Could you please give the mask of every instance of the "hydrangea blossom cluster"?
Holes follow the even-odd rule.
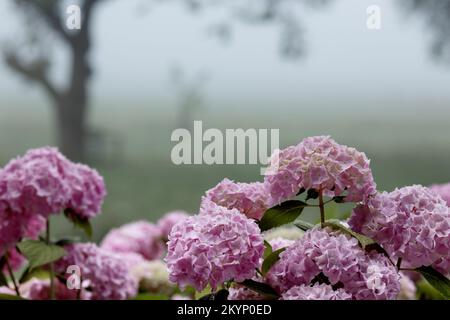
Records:
[[[255,270],[259,265],[264,249],[263,238],[258,227],[254,221],[248,218],[235,209],[231,210],[210,203],[208,207],[209,211],[205,213],[187,218],[183,223],[175,225],[169,236],[167,262],[171,281],[176,283],[182,288],[191,285],[199,291],[203,290],[208,284],[214,289],[220,284],[232,279],[238,282],[251,278],[255,275]],[[213,213],[211,208],[215,208]]]
[[[289,240],[296,240],[302,237],[304,233],[303,231],[296,227],[283,226],[281,227],[276,228],[263,232],[265,240],[269,241],[273,239],[280,238],[286,239]]]
[[[400,289],[399,278],[395,268],[384,255],[375,253],[368,254],[361,249],[356,239],[347,236],[327,229],[314,228],[306,232],[304,236],[293,244],[280,254],[280,259],[272,268],[267,276],[267,281],[282,294],[293,287],[304,285],[311,286],[322,278],[326,278],[330,285],[342,288],[355,299],[395,299]]]
[[[111,230],[102,241],[101,246],[104,249],[109,250],[115,253],[134,253],[139,254],[144,258],[148,260],[158,259],[161,258],[164,252],[164,244],[162,240],[162,234],[159,228],[154,224],[144,221],[137,221],[122,226],[119,228]]]
[[[163,238],[167,239],[169,234],[174,225],[183,221],[190,216],[189,215],[188,213],[184,211],[173,211],[167,213],[162,217],[158,220],[157,225],[163,237]]]
[[[40,279],[34,278],[20,286],[20,290],[21,296],[27,299],[34,300],[50,300],[50,279]],[[70,290],[66,285],[62,283],[58,280],[55,280],[55,286],[56,300],[77,300],[77,290]],[[83,299],[87,299],[83,294],[78,298]]]
[[[357,232],[362,233],[374,239],[395,259],[401,258],[407,267],[416,268],[422,266],[428,266],[434,263],[440,263],[448,257],[450,252],[450,209],[442,199],[430,189],[416,185],[397,189],[390,193],[383,192],[377,195],[362,205],[355,208],[349,222],[350,226]]]
[[[238,210],[249,218],[260,220],[265,211],[271,206],[270,194],[268,192],[266,184],[260,182],[250,183],[236,183],[228,179],[225,179],[213,188],[207,191],[204,199],[211,201],[218,205],[231,209],[236,209]]]
[[[334,290],[331,285],[323,284],[316,284],[312,286],[301,285],[293,287],[282,294],[281,300],[351,300],[352,296],[344,290],[340,289]]]
[[[356,202],[363,201],[376,192],[376,186],[369,166],[370,162],[364,153],[360,152],[353,148],[338,144],[328,136],[308,137],[295,146],[291,146],[276,153],[271,158],[271,164],[265,178],[265,182],[275,203],[279,203],[295,196],[302,188],[307,190],[311,189],[320,190],[328,197],[346,195],[345,200]]]
[[[130,270],[131,274],[136,278],[139,283],[139,287],[147,292],[156,293],[165,293],[167,294],[174,290],[174,285],[169,280],[169,275],[166,264],[160,260],[156,260],[152,261],[144,261],[134,266]]]
[[[120,256],[115,255],[107,250],[97,247],[95,244],[90,243],[78,244],[66,246],[67,255],[59,260],[56,264],[56,271],[64,274],[68,266],[72,265],[76,265],[80,267],[82,280],[90,294],[90,299],[95,300],[104,300],[108,299],[115,300],[123,300],[135,296],[138,288],[138,284],[135,278],[130,274],[128,264],[122,260]]]
[[[67,209],[73,214],[87,219],[99,213],[102,202],[106,194],[103,178],[94,170],[80,164],[72,163],[54,148],[47,147],[28,151],[24,156],[11,160],[0,172],[0,232],[3,236],[0,240],[0,254],[24,237],[36,238],[44,227],[44,219],[51,214],[57,214]]]
[[[435,184],[430,186],[429,188],[436,193],[441,196],[444,201],[446,201],[447,204],[450,208],[450,183],[446,183],[448,184]]]

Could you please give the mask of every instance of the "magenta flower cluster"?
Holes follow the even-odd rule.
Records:
[[[203,212],[199,215],[188,218],[182,223],[175,225],[169,236],[168,247],[168,254],[166,260],[170,275],[170,280],[176,283],[182,288],[190,285],[200,291],[204,289],[208,284],[213,288],[229,280],[241,281],[251,278],[255,275],[255,270],[259,265],[264,249],[263,238],[255,222],[235,209],[230,210],[224,207],[209,203],[207,212]]]
[[[276,263],[267,276],[267,282],[282,294],[294,290],[286,296],[291,296],[302,292],[306,294],[310,291],[312,295],[323,291],[303,288],[298,289],[291,289],[298,286],[314,286],[317,282],[326,280],[331,286],[335,286],[341,289],[337,294],[341,296],[343,290],[354,299],[395,299],[400,290],[399,277],[395,268],[384,255],[375,253],[367,254],[359,245],[356,239],[327,229],[314,228],[306,232],[304,236],[293,244],[280,254],[280,260]],[[329,293],[329,288],[324,292]]]
[[[67,255],[61,259],[56,264],[56,269],[60,274],[65,274],[68,266],[75,265],[80,268],[83,285],[84,294],[93,300],[104,300],[108,299],[119,300],[127,299],[135,296],[138,288],[138,284],[136,280],[130,273],[127,263],[123,261],[122,257],[114,254],[107,250],[97,247],[95,244],[89,243],[71,245],[66,247]]]
[[[450,253],[450,209],[441,197],[428,188],[417,185],[398,189],[390,193],[383,192],[378,194],[364,204],[355,208],[349,222],[350,226],[356,231],[364,234],[376,240],[390,254],[393,259],[402,259],[402,263],[411,268],[436,264],[449,257]]]
[[[260,220],[265,211],[271,206],[271,202],[268,191],[265,184],[260,182],[250,183],[236,183],[228,179],[225,179],[214,187],[206,192],[206,196],[203,198],[229,209],[236,209],[247,216],[249,218]]]
[[[295,286],[291,288],[282,294],[281,300],[350,300],[352,299],[351,295],[346,292],[342,289],[338,289],[334,290],[331,285],[323,284],[315,284],[312,286],[301,285],[299,286]]]
[[[144,259],[151,260],[161,258],[164,252],[165,246],[162,240],[162,231],[155,225],[145,221],[138,221],[124,225],[119,228],[111,230],[105,237],[101,243],[101,247],[107,250],[109,250],[115,253],[135,253],[141,255]]]
[[[103,178],[94,170],[80,164],[72,163],[54,148],[46,147],[28,151],[24,156],[11,160],[0,172],[0,232],[2,236],[0,240],[0,256],[23,237],[36,238],[45,226],[44,220],[51,214],[58,214],[66,210],[82,219],[90,218],[99,213],[106,192]]]
[[[271,156],[271,165],[264,179],[274,202],[279,203],[294,197],[302,188],[307,190],[311,189],[320,190],[327,196],[345,196],[345,201],[357,202],[365,200],[377,191],[369,165],[370,162],[364,153],[360,152],[353,148],[337,144],[334,140],[327,136],[308,137],[297,145],[286,148]]]

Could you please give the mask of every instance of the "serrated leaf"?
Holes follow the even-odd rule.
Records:
[[[90,219],[83,219],[78,215],[74,213],[70,210],[65,210],[64,215],[65,213],[66,218],[73,223],[73,225],[81,230],[90,238],[92,238],[93,231],[92,226],[89,220]]]
[[[29,269],[31,270],[37,267],[48,264],[57,260],[64,256],[66,252],[62,247],[55,245],[51,244],[47,244],[43,242],[36,240],[25,240],[16,245],[17,247],[22,254],[26,257],[29,263]]]
[[[239,283],[240,284],[252,290],[265,296],[269,298],[275,299],[280,298],[278,294],[272,287],[267,284],[258,282],[250,279],[244,281]]]
[[[445,299],[450,299],[450,280],[446,277],[437,271],[433,268],[429,266],[423,266],[421,267],[416,269],[416,271],[420,272],[422,275],[429,283],[431,285],[442,294]]]
[[[4,294],[0,294],[0,300],[28,300],[22,297],[20,297],[16,295]]]
[[[264,276],[268,273],[274,264],[279,260],[279,255],[287,248],[281,248],[275,251],[274,251],[264,259],[262,266],[261,271]]]
[[[262,218],[259,222],[260,231],[264,231],[287,224],[295,221],[302,212],[304,208],[308,206],[306,203],[298,200],[290,200],[278,205],[273,207],[267,210],[264,214]]]
[[[295,226],[304,231],[308,231],[310,229],[314,227],[314,224],[312,224],[308,222],[298,219],[292,224]]]

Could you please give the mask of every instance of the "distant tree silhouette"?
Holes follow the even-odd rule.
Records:
[[[401,0],[400,3],[410,12],[423,16],[426,27],[428,27],[433,34],[433,38],[431,46],[431,53],[438,59],[446,62],[450,62],[450,0]]]
[[[86,146],[88,129],[87,125],[89,106],[89,80],[92,74],[92,68],[89,57],[92,47],[91,39],[93,15],[99,3],[110,1],[94,0],[81,0],[77,1],[81,8],[81,29],[76,31],[68,30],[65,25],[66,16],[64,11],[69,2],[61,0],[12,0],[17,6],[18,11],[24,13],[32,26],[29,30],[29,47],[40,48],[35,55],[31,57],[23,52],[23,46],[13,45],[4,49],[4,60],[10,68],[30,81],[39,85],[43,88],[52,101],[56,121],[58,144],[64,154],[72,159],[81,161],[85,159]],[[218,6],[225,6],[231,14],[230,21],[215,29],[215,33],[223,36],[229,34],[228,27],[232,21],[239,21],[247,23],[279,25],[282,29],[280,49],[284,56],[294,58],[301,56],[304,52],[303,33],[299,15],[305,7],[318,7],[331,1],[329,0],[152,0],[148,0],[154,4],[170,2],[187,4],[191,10],[196,11]],[[51,59],[50,51],[56,44],[55,38],[47,35],[55,35],[67,50],[68,54],[69,72],[66,84],[58,85],[50,77],[50,68],[55,66],[55,61]]]

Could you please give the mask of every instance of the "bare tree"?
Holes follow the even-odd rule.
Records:
[[[84,150],[86,139],[86,127],[88,100],[88,81],[91,75],[91,68],[88,58],[88,54],[91,48],[91,22],[93,13],[100,0],[86,0],[81,2],[81,28],[75,32],[67,29],[62,14],[63,10],[62,5],[63,1],[55,0],[14,0],[19,8],[31,15],[30,19],[39,19],[48,29],[59,37],[70,53],[69,80],[66,87],[60,88],[53,83],[49,76],[49,68],[51,64],[45,56],[38,57],[33,61],[27,61],[23,58],[17,48],[13,49],[9,48],[5,50],[4,57],[8,66],[26,78],[40,85],[46,92],[52,101],[57,123],[57,133],[59,145],[63,152],[69,157],[76,160],[84,159]]]
[[[48,51],[55,45],[53,41],[47,45],[35,59],[26,59],[17,47],[4,50],[4,60],[10,68],[30,81],[39,85],[43,88],[52,101],[57,127],[58,144],[64,154],[75,160],[83,160],[85,156],[87,137],[87,123],[89,100],[89,79],[92,73],[92,69],[88,58],[91,48],[92,19],[94,12],[101,0],[78,0],[81,10],[81,28],[75,32],[67,29],[64,23],[64,6],[66,2],[62,0],[13,0],[20,11],[30,15],[30,21],[36,21],[42,29],[39,34],[32,28],[31,32],[35,34],[34,40],[41,39],[44,34],[50,33],[56,35],[66,48],[69,53],[69,71],[68,80],[65,86],[58,86],[54,83],[49,75],[50,68],[55,63],[49,58]],[[302,11],[306,6],[316,6],[325,4],[331,0],[151,0],[156,4],[162,2],[180,2],[186,4],[194,11],[220,6],[226,6],[232,14],[232,21],[263,24],[271,23],[280,25],[283,29],[280,48],[284,55],[290,57],[297,57],[303,53],[302,27],[297,13]],[[33,44],[43,45],[39,40]]]

